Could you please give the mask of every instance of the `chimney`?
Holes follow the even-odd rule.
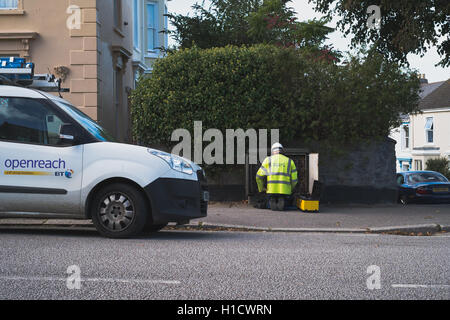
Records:
[[[421,74],[419,75],[420,83],[421,84],[428,84],[428,80],[426,79],[425,74]]]

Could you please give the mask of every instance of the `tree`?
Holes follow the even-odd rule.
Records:
[[[326,26],[330,19],[323,19],[301,22],[297,20],[295,11],[288,6],[291,0],[213,0],[210,9],[205,9],[204,4],[197,4],[193,6],[195,13],[194,17],[170,14],[169,17],[175,27],[174,37],[182,48],[190,48],[194,45],[202,49],[232,45],[240,46],[264,43],[288,47],[314,47],[322,49],[330,49],[323,46],[328,34],[335,30]],[[339,54],[333,52],[336,56]]]
[[[257,11],[251,13],[248,20],[250,28],[247,33],[259,43],[265,43],[281,45],[287,47],[321,47],[329,34],[335,30],[325,25],[331,20],[327,18],[309,20],[305,22],[299,22],[296,16],[296,12],[291,8],[286,5],[291,1],[269,0],[265,0]]]
[[[249,27],[248,18],[251,13],[257,11],[262,4],[262,0],[212,0],[209,9],[205,8],[205,0],[201,4],[197,3],[192,7],[194,11],[194,16],[189,16],[170,14],[168,16],[175,28],[173,33],[174,38],[179,44],[181,48],[190,48],[194,45],[203,49],[215,47],[223,47],[227,45],[234,45],[255,44],[248,34]]]
[[[442,158],[430,159],[426,162],[426,170],[435,171],[440,173],[450,179],[450,161],[444,157],[440,157]]]
[[[418,99],[419,81],[417,75],[390,62],[377,52],[370,52],[362,57],[353,57],[345,64],[329,63],[320,59],[311,59],[310,51],[265,44],[250,46],[229,46],[221,48],[201,49],[196,47],[178,50],[155,63],[152,76],[141,78],[132,96],[133,135],[136,142],[148,145],[172,147],[171,136],[173,131],[182,128],[189,130],[193,137],[194,121],[202,120],[204,130],[214,128],[223,131],[230,128],[255,129],[280,129],[280,136],[283,141],[300,141],[316,146],[318,141],[323,146],[340,146],[386,138],[392,127],[398,127],[401,123],[398,114],[403,113],[413,113],[418,110]]]
[[[380,52],[399,62],[407,63],[407,55],[410,53],[423,55],[430,46],[437,46],[438,52],[442,58],[439,64],[443,67],[450,66],[450,1],[446,0],[329,0],[307,0],[315,5],[315,10],[330,17],[339,15],[338,27],[343,31],[345,35],[353,34],[352,45],[358,45],[372,42]],[[378,5],[381,9],[381,19],[380,28],[370,28],[367,23],[371,13],[366,13],[370,5]]]

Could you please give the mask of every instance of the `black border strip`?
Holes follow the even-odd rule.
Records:
[[[0,193],[10,193],[31,194],[40,194],[61,195],[65,195],[69,192],[68,191],[63,189],[41,188],[35,187],[25,187],[5,186],[1,186],[0,184]]]

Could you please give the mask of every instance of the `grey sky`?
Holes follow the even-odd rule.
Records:
[[[434,67],[440,60],[440,58],[435,47],[434,48],[429,49],[425,56],[421,57],[416,55],[409,55],[408,59],[412,68],[417,69],[420,73],[425,74],[429,82],[435,82],[445,80],[450,78],[450,68]],[[294,0],[290,3],[297,13],[300,20],[306,20],[314,18],[319,18],[320,14],[316,13],[313,9],[312,5],[306,0]],[[197,2],[201,2],[201,0],[171,0],[169,3],[169,12],[180,14],[187,14],[192,11],[191,6]],[[346,39],[341,32],[337,31],[330,36],[328,43],[333,45],[334,48],[343,51],[347,51],[349,47],[350,39]],[[335,27],[336,21],[332,21],[330,27]],[[176,43],[172,40],[170,40],[172,45]]]

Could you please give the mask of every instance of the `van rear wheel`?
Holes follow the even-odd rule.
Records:
[[[149,212],[147,202],[143,194],[136,188],[130,185],[122,183],[115,183],[102,188],[94,197],[91,212],[93,222],[96,228],[101,235],[111,238],[128,238],[138,235],[143,231],[148,219]]]

